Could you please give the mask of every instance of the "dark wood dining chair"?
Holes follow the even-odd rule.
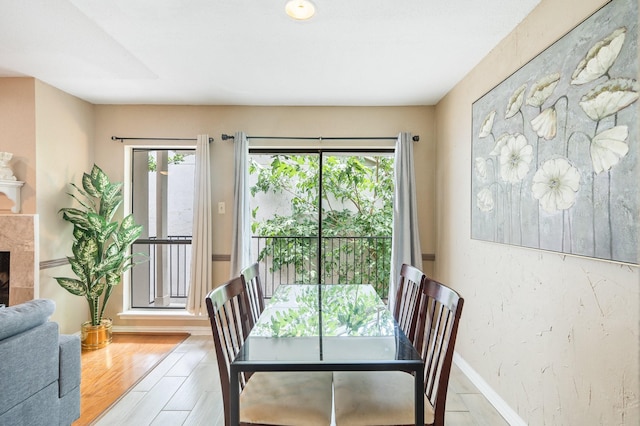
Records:
[[[419,269],[408,264],[403,264],[401,268],[399,281],[394,302],[393,314],[400,327],[415,347],[415,333],[421,294],[421,286],[426,278],[426,275]]]
[[[453,290],[434,280],[426,278],[423,283],[421,291],[421,298],[416,328],[416,344],[425,365],[424,381],[425,385],[424,416],[426,425],[444,426],[445,407],[451,367],[458,326],[464,302],[463,298]],[[335,414],[336,426],[369,425],[412,425],[415,418],[414,377],[411,373],[392,371],[380,372],[334,372]]]
[[[249,301],[249,305],[253,322],[255,324],[264,309],[264,294],[260,277],[258,263],[253,263],[253,264],[245,268],[241,271],[241,275],[244,280]]]
[[[240,379],[240,421],[242,425],[255,424],[300,426],[307,425],[327,425],[331,423],[332,407],[332,372],[256,372],[249,376],[242,375]],[[239,276],[228,281],[211,291],[206,297],[206,304],[211,325],[221,385],[226,426],[230,426],[230,366],[250,332],[251,326],[251,316],[249,302],[242,277]]]

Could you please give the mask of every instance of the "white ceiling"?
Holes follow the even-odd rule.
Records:
[[[311,20],[304,22],[291,20],[284,12],[285,0],[0,0],[0,76],[31,76],[89,102],[97,104],[288,105],[366,106],[434,105],[535,7],[541,0],[314,0],[317,12]]]

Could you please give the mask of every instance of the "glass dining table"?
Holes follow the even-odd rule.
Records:
[[[241,372],[274,371],[379,371],[397,370],[415,373],[415,415],[416,425],[423,425],[424,409],[423,363],[419,354],[397,324],[388,308],[370,285],[330,285],[309,284],[305,285],[280,285],[273,295],[230,367],[231,386],[230,415],[232,425],[239,424],[239,380]]]

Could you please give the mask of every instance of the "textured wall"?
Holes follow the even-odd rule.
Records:
[[[604,4],[603,0],[543,0],[540,5],[436,106],[437,138],[437,249],[436,276],[460,291],[466,299],[457,349],[462,358],[490,385],[523,420],[532,425],[619,424],[636,425],[640,423],[639,395],[640,391],[639,347],[640,277],[638,268],[607,262],[474,240],[470,238],[471,168],[471,107],[472,103]]]
[[[0,151],[13,152],[13,158],[9,164],[17,180],[25,182],[21,190],[22,206],[20,213],[27,214],[36,214],[36,177],[35,162],[36,142],[35,133],[36,129],[35,122],[35,78],[0,78]],[[0,213],[10,213],[14,203],[0,193]]]
[[[79,183],[83,172],[89,171],[93,161],[93,138],[94,128],[93,105],[72,96],[40,81],[36,80],[35,86],[36,134],[36,145],[37,209],[40,221],[40,260],[44,262],[57,261],[71,254],[72,234],[72,226],[63,220],[58,210],[71,205],[72,201],[68,195],[70,182]],[[53,277],[58,276],[74,276],[69,266],[41,269],[40,274],[40,296],[56,300],[56,310],[51,318],[58,322],[63,333],[74,333],[80,331],[80,325],[89,318],[88,304],[85,299],[71,294],[57,284]]]

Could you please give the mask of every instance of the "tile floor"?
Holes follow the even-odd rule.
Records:
[[[188,338],[92,425],[99,426],[138,426],[151,425],[155,426],[202,425],[224,426],[223,411],[216,359],[211,336],[194,336]],[[507,423],[454,364],[450,381],[447,405],[446,426],[506,426]]]

